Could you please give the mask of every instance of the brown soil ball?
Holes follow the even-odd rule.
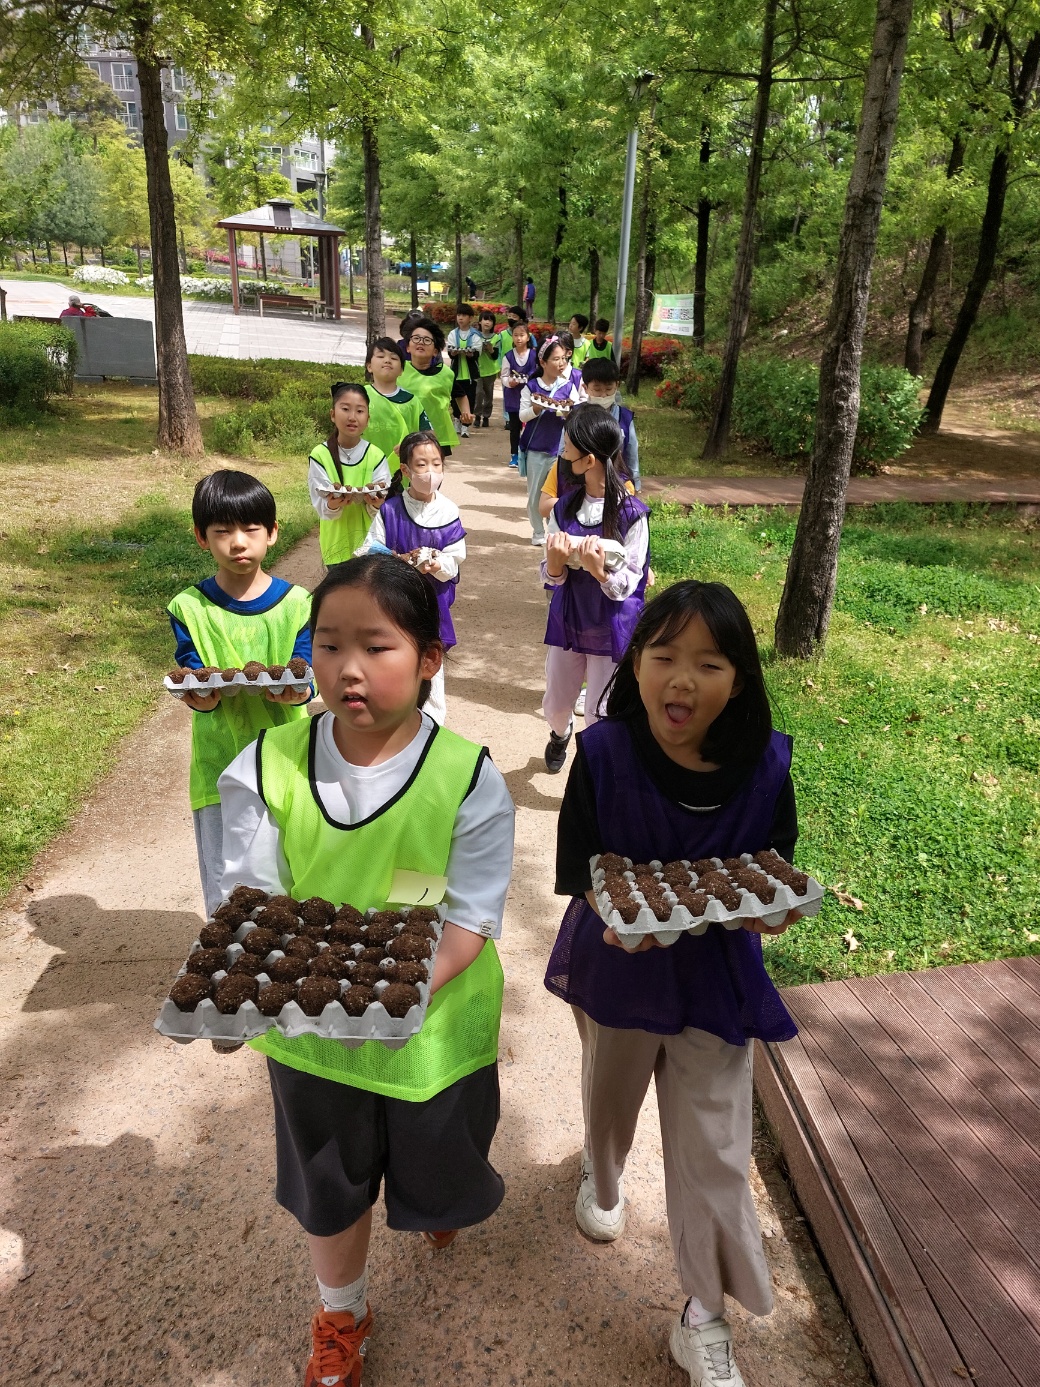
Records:
[[[630,925],[635,923],[640,908],[636,902],[629,899],[630,900],[615,901],[615,906],[623,922]]]
[[[731,887],[731,883],[727,874],[721,871],[713,869],[698,876],[697,888],[714,894],[716,889],[727,889]]]
[[[681,866],[671,866],[666,868],[663,874],[663,881],[669,886],[676,890],[690,886],[690,876],[686,868]]]
[[[212,923],[202,926],[199,935],[199,941],[204,948],[209,949],[213,948],[226,949],[233,940],[233,932],[225,923]]]
[[[421,962],[386,960],[395,964],[393,971],[386,974],[394,982],[404,983],[414,986],[429,981],[429,975],[427,970]]]
[[[431,923],[421,922],[406,922],[402,930],[402,934],[409,934],[432,941],[436,941],[438,937],[435,928]]]
[[[283,1006],[296,999],[297,989],[295,985],[288,983],[270,983],[260,991],[257,1005],[262,1015],[270,1017],[279,1015]]]
[[[388,925],[395,929],[401,924],[402,918],[398,912],[394,910],[386,909],[374,913],[367,921],[369,928],[374,925],[379,926],[384,926]]]
[[[187,675],[191,672],[189,668],[185,667],[177,667],[169,672],[167,677],[174,683],[178,685],[182,684]]]
[[[255,923],[261,928],[274,931],[280,936],[287,933],[296,933],[298,926],[297,917],[289,910],[282,907],[275,908],[265,907],[259,911],[255,917]]]
[[[783,859],[778,855],[774,849],[766,849],[755,853],[753,859],[756,863],[765,868],[767,872],[772,872],[775,865],[783,863]]]
[[[328,932],[328,928],[318,923],[304,921],[296,927],[298,935],[306,937],[316,941],[321,940],[325,940]]]
[[[243,667],[242,671],[247,679],[251,681],[255,681],[260,673],[265,671],[265,666],[259,662],[254,660],[246,663]]]
[[[313,959],[320,952],[315,941],[303,935],[298,935],[286,944],[285,951],[287,955],[309,960]]]
[[[197,678],[205,680],[220,672],[215,666],[204,666],[199,669],[193,671]]]
[[[179,1009],[184,1012],[194,1011],[199,1002],[212,995],[212,984],[208,978],[194,973],[186,973],[175,980],[170,990],[169,995]]]
[[[221,678],[225,683],[229,683],[233,681],[238,672],[237,668],[233,667],[229,667],[221,671]]]
[[[350,972],[350,979],[352,984],[367,987],[373,987],[382,976],[377,966],[366,962],[358,962]]]
[[[298,913],[306,924],[315,924],[324,927],[330,924],[336,913],[336,908],[332,903],[322,898],[314,896],[300,903]]]
[[[791,869],[784,880],[786,885],[793,891],[796,896],[803,896],[808,892],[809,879],[807,875],[795,869]]]
[[[300,902],[288,895],[277,895],[269,897],[267,904],[268,907],[274,909],[284,909],[289,911],[292,915],[297,916],[299,913]]]
[[[225,925],[233,931],[250,918],[249,912],[225,901],[214,913],[214,919]]]
[[[310,975],[315,976],[339,978],[346,978],[351,971],[348,961],[331,953],[331,951],[323,951],[319,956],[311,961],[310,968]]]
[[[384,945],[397,935],[397,930],[395,925],[387,923],[378,923],[374,920],[369,922],[366,928],[364,939],[365,945]]]
[[[356,958],[353,946],[345,942],[337,941],[330,944],[325,952],[341,959],[353,962]]]
[[[694,918],[701,918],[707,910],[710,898],[706,892],[700,891],[688,891],[681,894],[679,898],[680,904],[684,906]]]
[[[360,926],[364,923],[363,913],[348,903],[344,903],[337,909],[332,923],[337,926],[343,924],[352,924]]]
[[[627,869],[627,864],[624,858],[615,853],[610,852],[599,855],[598,866],[606,873],[616,873],[619,875]]]
[[[333,923],[329,932],[329,943],[339,943],[348,944],[363,943],[365,939],[365,934],[361,925],[353,922]]]
[[[311,965],[307,960],[287,955],[274,961],[266,970],[272,981],[281,982],[295,982],[305,977],[310,973]]]
[[[228,901],[233,905],[248,912],[267,901],[269,895],[261,889],[238,884],[233,890]]]
[[[433,907],[414,907],[407,912],[405,919],[407,924],[412,925],[421,923],[432,924],[438,919],[438,913]]]
[[[702,858],[692,863],[691,868],[699,877],[710,872],[716,871],[717,869],[713,860],[709,858]]]
[[[673,908],[672,904],[662,897],[647,902],[659,922],[664,922],[669,920],[671,916]]]
[[[418,989],[414,986],[401,982],[393,982],[381,994],[378,999],[390,1016],[400,1019],[404,1017],[412,1006],[418,1005],[421,1001]]]
[[[188,958],[186,964],[187,971],[207,978],[217,971],[228,968],[225,950],[218,948],[207,949],[203,948],[192,953]]]
[[[308,665],[306,660],[301,657],[293,657],[288,663],[287,667],[295,678],[303,678],[307,673]]]
[[[281,936],[280,932],[267,929],[257,928],[249,931],[244,935],[241,942],[245,952],[264,957],[272,951],[280,946]]]
[[[364,948],[358,956],[358,961],[378,965],[385,956],[385,948],[381,945],[372,946]]]
[[[430,941],[410,933],[401,935],[390,941],[386,948],[386,953],[398,960],[416,961],[430,957],[432,952]]]
[[[241,974],[237,975],[229,975],[218,984],[214,1000],[219,1011],[223,1014],[234,1014],[245,1001],[257,1001],[259,989],[256,979]]]
[[[285,666],[278,664],[267,666],[267,672],[271,679],[280,680],[285,672]]]
[[[733,886],[713,888],[711,894],[728,910],[735,910],[741,905],[741,896],[739,891]]]
[[[348,1015],[352,1017],[361,1017],[375,999],[375,994],[371,986],[352,984],[342,999],[342,1004]]]
[[[744,864],[739,856],[733,856],[723,859],[723,866],[726,870],[731,871],[740,870],[744,868]]]
[[[673,860],[663,864],[662,873],[675,872],[683,875],[687,870],[685,864],[682,860]]]
[[[229,970],[229,974],[250,976],[254,977],[266,970],[264,958],[257,955],[247,954],[241,954]]]
[[[340,996],[340,985],[335,979],[319,977],[307,977],[300,984],[298,991],[298,1003],[307,1016],[318,1017],[328,1003],[339,1000]]]

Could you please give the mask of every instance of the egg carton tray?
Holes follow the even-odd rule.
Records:
[[[735,909],[729,909],[712,897],[703,916],[693,916],[687,908],[679,904],[674,892],[666,887],[666,897],[671,897],[672,911],[667,921],[659,921],[638,890],[633,894],[642,904],[634,922],[626,924],[604,888],[605,875],[598,855],[590,859],[594,893],[598,912],[626,948],[636,948],[649,934],[662,946],[673,945],[683,933],[698,935],[705,933],[710,924],[720,924],[727,929],[741,928],[745,920],[760,919],[771,928],[781,924],[790,910],[798,910],[805,918],[818,914],[826,888],[809,876],[806,894],[799,896],[789,887],[771,876],[753,860],[751,854],[742,854],[741,863],[761,873],[764,881],[776,888],[773,902],[765,903],[750,891],[740,888],[741,902]],[[625,857],[627,868],[623,875],[626,880],[634,882],[633,861]],[[655,859],[648,863],[660,880],[663,863]],[[711,858],[717,870],[723,870],[722,859]],[[696,890],[696,872],[691,889]],[[688,868],[691,862],[681,859]]]
[[[288,690],[304,691],[310,688],[313,678],[313,670],[308,666],[304,676],[295,676],[287,667],[281,677],[274,678],[266,671],[262,671],[252,681],[240,670],[229,680],[225,680],[221,672],[202,678],[195,674],[188,674],[179,685],[168,674],[163,681],[164,686],[174,697],[181,698],[188,692],[211,692],[218,690],[231,697],[243,692],[250,694],[259,694],[271,689],[280,692]]]
[[[625,566],[626,552],[624,547],[620,542],[604,537],[600,541],[604,554],[604,568],[606,572],[611,573],[618,571]],[[575,553],[569,553],[565,562],[567,567],[576,570],[581,568],[581,561]]]
[[[368,1041],[377,1040],[390,1049],[401,1049],[422,1027],[429,1004],[430,984],[444,920],[431,922],[438,941],[431,941],[431,958],[423,960],[428,980],[416,984],[421,1000],[400,1019],[390,1016],[378,999],[393,979],[380,980],[374,987],[376,998],[361,1017],[349,1016],[339,1001],[329,1002],[319,1016],[308,1016],[295,1001],[287,1003],[275,1017],[264,1016],[253,1001],[244,1002],[233,1015],[221,1013],[210,998],[199,1003],[192,1012],[182,1011],[170,997],[165,999],[153,1026],[163,1036],[185,1044],[197,1039],[242,1043],[276,1029],[288,1039],[307,1034],[338,1040],[348,1048],[357,1048]],[[242,941],[255,925],[249,920],[236,930],[226,953],[232,965],[243,952]],[[285,955],[284,949],[275,949],[264,960],[268,965]],[[256,975],[261,988],[272,980],[266,972]],[[226,976],[226,969],[211,975],[216,983]],[[342,997],[350,988],[349,982],[340,983]],[[188,956],[203,946],[196,939]],[[178,979],[188,971],[186,964],[177,974]],[[372,909],[365,914],[366,922],[376,912]],[[355,945],[355,953],[360,953],[362,945]],[[400,911],[402,922],[408,910]],[[292,936],[283,936],[283,944]]]
[[[316,483],[315,488],[318,495],[324,497],[353,497],[385,499],[389,490],[389,486],[385,484],[370,484],[360,487],[353,487]]]

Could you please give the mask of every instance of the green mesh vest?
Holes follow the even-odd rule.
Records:
[[[350,559],[366,537],[373,521],[364,502],[352,502],[344,505],[335,520],[320,519],[319,536],[322,558],[327,568]],[[369,443],[361,459],[357,464],[341,466],[338,456],[334,456],[327,443],[321,443],[312,450],[310,457],[322,466],[331,481],[359,488],[370,483],[378,466],[384,459],[384,455],[375,444]]]
[[[386,908],[393,874],[398,868],[445,876],[456,814],[474,782],[484,754],[482,749],[444,728],[434,728],[414,773],[400,793],[372,817],[351,827],[330,820],[315,793],[312,768],[319,720],[273,730],[258,741],[259,790],[282,835],[282,847],[291,875],[290,894],[301,899],[317,894],[338,904],[348,902],[360,910]],[[494,943],[488,940],[472,965],[433,995],[422,1030],[397,1051],[371,1040],[354,1049],[312,1034],[287,1040],[275,1028],[249,1044],[279,1063],[338,1082],[399,1099],[424,1102],[463,1077],[496,1061],[503,988],[502,970]]]
[[[399,386],[417,396],[420,400],[439,442],[443,446],[454,447],[458,445],[459,439],[454,427],[451,411],[451,394],[454,377],[451,371],[442,364],[440,371],[433,375],[423,375],[409,360],[399,380]]]
[[[392,401],[370,384],[365,387],[369,398],[370,422],[363,436],[381,450],[386,457],[393,473],[399,469],[399,460],[394,450],[406,435],[420,430],[420,421],[423,411],[421,402],[416,396],[400,390],[396,393],[403,398]]]
[[[220,668],[241,667],[253,659],[266,665],[288,663],[298,634],[309,621],[311,600],[307,590],[293,585],[275,606],[259,614],[235,614],[211,601],[197,586],[180,593],[170,604],[168,612],[186,627],[204,664]],[[241,693],[222,697],[214,711],[192,713],[192,757],[190,773],[190,800],[192,810],[219,803],[216,780],[234,758],[264,730],[306,719],[306,707],[272,703],[263,696]]]

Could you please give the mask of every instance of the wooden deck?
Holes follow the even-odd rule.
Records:
[[[801,1030],[798,1039],[778,1046],[758,1046],[755,1086],[780,1142],[798,1195],[882,1387],[1037,1387],[1040,1382],[1040,959],[1029,958],[793,988],[783,994]]]

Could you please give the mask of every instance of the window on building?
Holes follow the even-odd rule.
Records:
[[[132,63],[112,63],[112,86],[115,91],[132,91],[134,71]]]
[[[170,81],[173,92],[185,92],[187,89],[186,75],[183,69],[176,66],[170,67]]]
[[[27,110],[25,119],[27,124],[39,124],[46,118],[47,112],[46,104],[42,102],[37,102],[30,106]]]
[[[100,62],[90,61],[85,65],[100,79],[101,77],[101,66]]]
[[[187,113],[184,106],[180,104],[174,104],[175,122],[175,127],[177,131],[187,131],[189,128]]]
[[[272,145],[259,146],[258,154],[260,162],[267,166],[271,166],[280,167],[283,155],[282,146]]]
[[[135,130],[139,128],[138,108],[136,102],[123,102],[124,109],[123,122],[127,129]]]

